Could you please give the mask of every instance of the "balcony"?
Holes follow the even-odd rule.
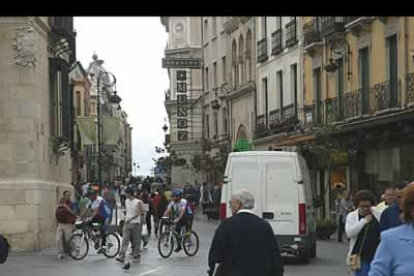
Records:
[[[257,42],[257,61],[258,63],[262,63],[266,61],[268,59],[267,48],[267,37],[264,38]]]
[[[337,122],[343,121],[345,116],[344,115],[344,97],[338,97],[334,98],[329,98],[325,100],[326,124],[331,124]]]
[[[303,28],[304,40],[305,47],[311,44],[319,42],[322,42],[321,29],[320,21],[317,17],[309,22],[305,24],[304,24]]]
[[[347,30],[350,30],[353,35],[358,37],[361,33],[368,32],[372,31],[371,30],[371,24],[373,20],[373,17],[346,17],[346,26],[345,26]]]
[[[381,113],[394,110],[395,109],[399,109],[400,105],[400,81],[394,82],[387,81],[374,85],[375,105],[375,111]]]
[[[73,21],[73,17],[49,17],[49,25],[52,31],[56,36],[58,38],[65,38],[67,41],[69,45],[69,49],[71,52],[70,61],[73,62],[76,60],[76,39],[75,41],[76,34],[74,31]]]
[[[346,17],[322,17],[320,18],[321,22],[322,32],[322,36],[325,37],[331,35],[335,33],[340,33],[345,32]]]
[[[286,47],[291,47],[298,43],[297,32],[297,23],[296,18],[287,24],[286,25]]]
[[[414,73],[411,73],[406,76],[406,103],[407,107],[409,107],[414,106]]]
[[[296,127],[299,123],[298,117],[294,115],[286,115],[284,118],[280,119],[280,114],[279,109],[269,112],[269,125],[267,126],[265,122],[265,118],[264,115],[258,116],[256,119],[256,124],[255,139],[258,139],[282,133],[294,131]]]
[[[300,118],[302,119],[303,123],[306,128],[314,126],[318,126],[324,123],[324,103],[322,102],[314,102],[313,104],[304,106],[299,112],[300,114]]]
[[[272,33],[272,55],[276,55],[282,52],[283,51],[282,40],[282,29],[279,29]]]

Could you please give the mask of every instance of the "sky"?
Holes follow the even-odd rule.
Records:
[[[155,146],[163,147],[165,134],[162,128],[167,117],[164,105],[164,91],[169,88],[168,72],[161,67],[165,48],[168,38],[168,34],[161,22],[160,17],[75,17],[74,22],[76,33],[76,52],[77,58],[86,70],[89,65],[94,51],[104,62],[103,66],[117,77],[116,87],[119,95],[122,99],[121,105],[123,110],[128,114],[128,122],[133,127],[132,134],[132,148],[133,162],[137,162],[140,168],[136,171],[137,175],[149,175],[155,163],[152,159],[158,156],[155,152]]]

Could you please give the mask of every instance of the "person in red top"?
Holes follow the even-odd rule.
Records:
[[[163,212],[165,210],[159,210],[161,209],[160,207],[162,199],[162,197],[158,189],[157,189],[155,193],[155,195],[152,199],[152,208],[154,220],[155,235],[158,235],[158,232],[160,220],[162,218]]]
[[[70,191],[65,191],[62,198],[60,200],[56,212],[56,218],[58,222],[57,236],[58,252],[58,258],[63,260],[64,256],[64,249],[66,241],[68,241],[73,231],[76,218],[76,214],[75,205],[70,199]]]

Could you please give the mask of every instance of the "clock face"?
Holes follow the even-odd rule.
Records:
[[[175,35],[179,36],[183,34],[184,30],[184,26],[183,23],[180,22],[176,24],[174,28],[174,31]]]

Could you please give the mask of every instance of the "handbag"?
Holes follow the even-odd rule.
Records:
[[[358,254],[354,254],[350,255],[348,260],[349,266],[352,271],[357,271],[361,269],[361,257],[360,257],[364,244],[369,227],[369,224],[368,224],[365,230],[365,232],[363,238]]]

